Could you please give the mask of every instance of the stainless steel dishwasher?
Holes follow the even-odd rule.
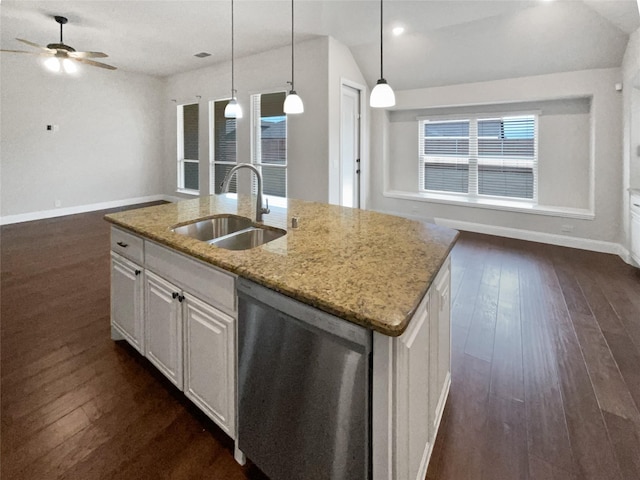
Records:
[[[239,303],[238,332],[238,447],[272,480],[365,480],[371,477],[370,442],[370,413],[371,331],[318,310],[288,297],[244,279],[239,279],[237,288]]]

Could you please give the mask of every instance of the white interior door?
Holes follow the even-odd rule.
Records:
[[[341,206],[360,208],[360,175],[361,171],[360,164],[360,90],[342,84],[341,91],[341,128],[340,165],[340,202]]]

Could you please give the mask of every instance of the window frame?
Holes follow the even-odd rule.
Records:
[[[540,111],[521,110],[515,111],[466,114],[422,116],[417,117],[418,129],[418,191],[421,195],[439,198],[448,197],[455,201],[474,203],[483,202],[506,202],[527,205],[538,205],[538,185],[539,121]],[[478,122],[482,120],[501,119],[512,117],[528,117],[533,117],[534,136],[533,143],[534,154],[532,159],[517,159],[518,162],[528,162],[533,174],[532,198],[479,194],[479,168],[482,164],[490,165],[492,160],[496,163],[502,160],[514,160],[507,158],[479,156],[479,141]],[[426,189],[424,171],[428,156],[424,153],[424,124],[430,122],[454,122],[457,121],[469,121],[469,154],[465,156],[431,156],[431,163],[459,163],[468,165],[468,192],[461,192]]]
[[[288,179],[288,156],[289,152],[288,143],[289,129],[287,113],[282,112],[285,119],[285,161],[283,165],[266,163],[262,163],[261,147],[262,115],[255,115],[260,109],[260,100],[262,95],[280,93],[284,93],[286,98],[286,90],[276,89],[255,93],[250,95],[251,121],[251,133],[250,137],[251,147],[251,163],[262,173],[262,167],[283,168],[285,173],[285,196],[283,197],[264,193],[264,197],[269,199],[271,205],[278,206],[284,204],[289,192]],[[257,191],[257,183],[254,175],[252,179],[252,191],[255,195]]]
[[[200,105],[198,101],[191,103],[183,103],[176,106],[176,112],[177,128],[176,132],[177,148],[177,173],[176,182],[177,192],[192,195],[200,195],[200,189],[199,184],[197,189],[185,188],[185,182],[184,167],[186,163],[197,164],[198,166],[198,184],[200,183],[200,159],[190,159],[184,158],[184,106],[198,105],[198,143],[199,143],[200,120],[199,122]],[[198,156],[200,156],[200,150],[198,145]]]

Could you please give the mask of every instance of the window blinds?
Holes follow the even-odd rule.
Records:
[[[213,174],[211,180],[213,188],[212,189],[216,194],[221,193],[221,184],[227,174],[236,163],[237,159],[236,124],[236,118],[225,118],[224,113],[225,108],[230,100],[214,101],[214,163]],[[237,177],[234,176],[229,186],[229,192],[237,193]]]
[[[181,128],[178,132],[182,134],[181,143],[181,151],[179,151],[180,158],[178,159],[179,163],[178,187],[193,190],[199,190],[199,104],[190,104],[178,106],[178,121],[182,123]]]
[[[256,95],[252,97],[252,110],[254,122],[254,139],[253,160],[261,170],[263,178],[263,190],[265,194],[282,197],[287,197],[287,180],[286,176],[287,154],[286,150],[287,138],[287,127],[286,116],[283,110],[284,100],[286,96],[285,91],[273,93]],[[256,187],[254,179],[254,192]]]
[[[471,197],[478,196],[504,197],[535,200],[537,191],[537,115],[515,115],[496,117],[479,117],[460,120],[420,120],[419,125],[419,142],[420,154],[419,181],[421,190],[466,194]]]

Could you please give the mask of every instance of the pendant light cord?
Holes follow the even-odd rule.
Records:
[[[291,63],[292,67],[291,84],[291,91],[295,91],[294,84],[294,0],[291,0],[291,46],[292,44],[291,51]]]
[[[63,44],[63,25],[64,24],[60,23],[60,43]]]
[[[381,73],[380,78],[382,79],[384,78],[383,71],[383,0],[381,0],[380,3],[380,56],[381,60],[380,63],[381,69]]]
[[[236,98],[235,97],[234,78],[234,0],[231,0],[231,31],[232,41],[231,45],[232,57],[232,79],[231,77],[232,83],[232,99]]]

